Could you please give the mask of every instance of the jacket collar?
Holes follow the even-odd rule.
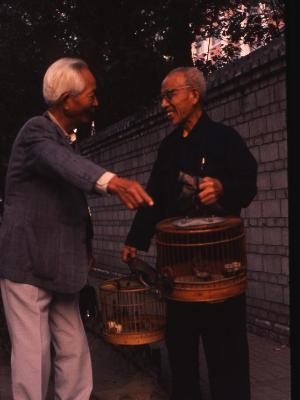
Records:
[[[211,120],[206,112],[206,111],[203,110],[202,114],[196,123],[191,130],[188,136],[183,138],[182,133],[183,129],[182,125],[178,125],[178,126],[175,130],[178,137],[179,138],[185,141],[185,140],[189,140],[197,135],[197,137],[200,133],[200,132],[205,130],[207,125]]]

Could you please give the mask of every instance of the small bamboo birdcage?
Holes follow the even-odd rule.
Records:
[[[164,339],[165,313],[164,303],[158,290],[154,287],[147,287],[129,277],[114,279],[103,282],[100,286],[100,299],[103,322],[103,336],[109,343],[120,345],[133,345],[146,344],[158,341]]]
[[[246,291],[246,266],[245,235],[242,220],[238,217],[209,217],[203,218],[199,226],[186,223],[184,219],[169,219],[161,221],[157,226],[157,267],[161,274],[170,278],[172,285],[167,297],[173,300],[196,302],[214,302],[223,301],[228,298],[236,296]]]

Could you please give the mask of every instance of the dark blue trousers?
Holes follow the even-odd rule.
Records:
[[[199,338],[202,338],[208,369],[210,387],[213,400],[250,400],[249,358],[246,325],[246,310],[245,295],[241,295],[219,303],[190,303],[167,300],[167,317],[166,342],[172,376],[172,392],[170,400],[201,400],[199,377]]]

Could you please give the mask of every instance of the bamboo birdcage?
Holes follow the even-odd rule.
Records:
[[[207,222],[199,226],[178,227],[175,223],[180,220],[172,218],[161,221],[157,226],[156,242],[157,246],[157,268],[163,276],[168,276],[172,281],[172,288],[167,297],[173,300],[196,302],[219,302],[246,292],[246,266],[245,235],[242,219],[238,217],[207,217]]]
[[[164,336],[165,316],[165,310],[164,303],[158,290],[154,287],[147,287],[133,280],[129,277],[114,279],[103,282],[100,286],[100,300],[103,319],[103,336],[109,343],[120,345],[133,345],[146,344],[162,340]]]

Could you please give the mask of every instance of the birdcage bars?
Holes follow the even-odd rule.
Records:
[[[204,226],[196,228],[179,229],[172,223],[174,219],[165,220],[157,225],[157,265],[159,270],[170,275],[174,280],[173,289],[168,297],[174,300],[189,301],[222,301],[229,297],[235,296],[244,292],[246,288],[246,266],[245,235],[242,220],[237,217],[224,218],[224,223],[216,226]]]
[[[133,345],[151,343],[163,339],[164,334],[165,314],[164,303],[157,289],[152,287],[124,287],[125,277],[107,281],[100,285],[100,299],[103,321],[103,336],[109,342],[114,344]],[[120,287],[120,282],[123,282],[123,287]]]

